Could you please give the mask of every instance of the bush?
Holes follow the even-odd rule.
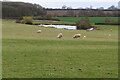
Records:
[[[76,23],[77,29],[88,29],[92,27],[89,21],[89,18],[88,17],[84,17],[82,18],[78,21]]]
[[[26,16],[23,17],[23,22],[26,24],[32,24],[32,17]]]

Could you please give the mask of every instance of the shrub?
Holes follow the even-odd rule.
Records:
[[[89,18],[88,17],[84,17],[82,18],[76,22],[77,29],[88,29],[92,27],[89,21]]]
[[[23,17],[23,22],[26,24],[32,24],[32,17],[26,16]]]

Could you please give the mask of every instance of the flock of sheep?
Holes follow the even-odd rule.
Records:
[[[80,38],[81,36],[81,34],[77,34],[73,35],[73,38]],[[57,36],[57,38],[62,38],[63,36],[62,32],[61,34],[60,32]],[[86,36],[83,36],[84,39]]]
[[[76,39],[74,38],[80,38],[81,36],[81,34],[74,34],[72,38]],[[57,38],[62,38],[63,36],[62,32],[61,34],[60,32],[57,36]],[[43,30],[38,30],[37,33],[41,33],[42,31]],[[88,31],[92,31],[94,29],[92,28],[90,29],[88,29]],[[111,35],[112,34],[108,34],[109,38]],[[83,36],[83,39],[87,37],[85,36]],[[112,32],[112,29],[109,30]]]
[[[80,38],[81,36],[81,34],[75,34],[75,36],[74,34],[72,38]],[[62,38],[63,36],[62,32],[61,34],[60,32],[57,36],[57,38]],[[43,31],[39,30],[38,29],[37,33],[41,33]],[[85,36],[83,36],[83,39],[87,37]]]

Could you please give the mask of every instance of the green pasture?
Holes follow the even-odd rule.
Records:
[[[2,57],[3,61],[2,66],[3,64],[2,77],[5,78],[117,78],[118,76],[118,26],[110,25],[93,25],[96,26],[101,30],[88,31],[82,30],[67,30],[61,29],[49,28],[39,27],[34,25],[30,25],[15,23],[15,21],[11,20],[3,20],[2,33]],[[77,33],[83,34],[82,35],[80,39],[73,39],[72,36]],[[62,32],[63,34],[63,38],[59,39],[56,38],[57,34],[59,33]],[[37,29],[38,30],[41,29],[43,33],[36,33]],[[85,34],[86,38],[82,40],[82,38]],[[107,35],[111,34],[111,36]],[[112,31],[109,30],[112,29]]]
[[[67,24],[67,25],[75,25],[75,22],[81,19],[82,17],[52,17],[53,19],[59,19],[60,20],[59,22],[45,22],[45,21],[33,21],[33,24],[56,24],[56,25],[64,25],[64,24]],[[111,20],[111,22],[118,22],[118,17],[88,17],[89,18],[90,23],[103,23],[105,18],[106,19],[107,18]],[[38,18],[42,18],[42,17],[38,17]],[[37,18],[37,17],[36,17]]]
[[[75,23],[73,22],[66,22],[62,21],[56,22],[49,22],[45,21],[47,22],[43,21],[33,21],[33,24],[47,24],[52,25],[50,24],[61,25],[75,25]]]
[[[91,23],[95,23],[104,22],[104,20],[105,18],[109,18],[110,19],[114,21],[112,22],[117,21],[118,21],[118,17],[93,17],[89,17],[89,19]],[[80,19],[82,18],[80,17],[52,17],[58,19],[61,21],[71,22],[75,22],[79,20]]]

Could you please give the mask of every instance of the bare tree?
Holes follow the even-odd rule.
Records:
[[[70,6],[68,7],[66,8],[68,9],[72,9],[72,7]]]
[[[66,9],[67,7],[68,6],[64,5],[63,4],[62,9]]]
[[[100,8],[96,8],[99,10],[104,10],[104,7],[98,7]]]
[[[118,8],[113,5],[107,8],[110,10],[116,10]]]

